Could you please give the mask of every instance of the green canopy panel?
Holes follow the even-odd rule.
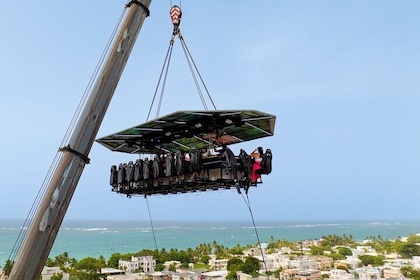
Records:
[[[179,111],[124,130],[114,134],[97,139],[96,141],[111,150],[115,151],[135,154],[142,153],[174,152],[178,150],[187,151],[192,147],[200,148],[206,148],[212,145],[220,146],[224,144],[228,145],[258,139],[264,137],[273,136],[276,116],[258,111],[254,110],[216,110],[212,111]]]

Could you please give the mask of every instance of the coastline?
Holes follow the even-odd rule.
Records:
[[[181,249],[194,248],[200,244],[216,242],[226,247],[232,247],[238,244],[242,246],[258,242],[255,230],[251,221],[153,221],[153,231],[150,222],[145,220],[140,221],[126,220],[121,221],[109,220],[69,220],[64,221],[50,254],[53,257],[64,252],[68,252],[70,257],[78,259],[103,256],[107,258],[114,253],[134,253],[144,249],[155,249],[155,240],[158,249]],[[256,221],[256,229],[261,242],[268,242],[272,236],[276,240],[284,240],[294,241],[319,239],[327,235],[352,236],[354,240],[361,241],[370,236],[381,236],[385,239],[394,239],[412,234],[420,233],[420,220],[406,220],[402,220],[338,221]],[[16,241],[24,221],[23,219],[1,219],[0,224],[0,266],[4,265]]]

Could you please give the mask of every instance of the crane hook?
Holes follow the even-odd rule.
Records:
[[[171,8],[170,13],[171,19],[174,26],[173,34],[174,36],[179,34],[179,27],[181,19],[182,13],[182,12],[179,6],[175,5]]]

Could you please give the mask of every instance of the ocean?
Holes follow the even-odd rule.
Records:
[[[155,249],[155,239],[158,250],[164,248],[168,250],[172,248],[182,249],[193,248],[202,243],[211,243],[216,242],[227,247],[232,247],[238,244],[243,245],[254,244],[258,243],[257,234],[261,242],[268,242],[272,236],[275,240],[285,239],[290,241],[311,240],[319,239],[326,235],[352,235],[355,240],[361,241],[370,236],[380,236],[384,238],[394,239],[412,234],[420,233],[420,221],[294,221],[257,221],[255,230],[252,221],[215,221],[211,222],[183,221],[153,221],[153,231],[149,221],[98,221],[76,220],[64,220],[49,257],[52,257],[67,252],[71,258],[82,259],[86,257],[98,257],[103,255],[107,260],[112,253],[134,253],[144,249]],[[0,220],[0,267],[3,267],[10,254],[19,234],[24,220]]]

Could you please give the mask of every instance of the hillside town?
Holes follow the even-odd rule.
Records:
[[[134,254],[129,258],[125,257],[118,260],[118,267],[102,267],[95,274],[97,278],[83,278],[71,276],[63,266],[50,267],[46,265],[42,273],[42,279],[53,280],[61,279],[65,280],[82,279],[125,280],[223,280],[227,279],[248,280],[256,279],[261,280],[271,279],[276,280],[319,280],[323,279],[338,280],[369,280],[420,279],[420,245],[416,242],[420,239],[420,235],[414,235],[407,238],[401,238],[397,241],[383,240],[376,238],[358,243],[347,237],[329,236],[325,239],[296,242],[280,241],[258,244],[241,248],[236,248],[234,253],[221,258],[214,254],[206,255],[196,262],[184,263],[179,260],[170,260],[160,264],[153,255],[138,255]],[[4,274],[0,279],[8,279]]]

